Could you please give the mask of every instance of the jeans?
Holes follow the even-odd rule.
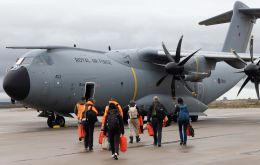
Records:
[[[156,145],[158,145],[156,144],[161,145],[162,133],[162,129],[163,121],[156,119],[158,118],[153,117],[152,120],[152,125],[154,133],[154,144]]]
[[[189,121],[178,121],[179,131],[180,139],[182,143],[186,144],[187,140],[187,134],[186,133],[187,127],[189,123]]]

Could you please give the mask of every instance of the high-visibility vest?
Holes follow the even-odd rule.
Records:
[[[82,120],[83,118],[83,113],[85,110],[85,104],[77,104],[77,109],[78,111],[77,116],[79,120]]]
[[[123,119],[123,111],[121,107],[118,102],[114,101],[109,101],[109,103],[111,103],[115,105],[116,105],[117,109],[118,109],[119,113]],[[106,106],[105,109],[104,116],[103,114],[102,120],[101,127],[104,128],[105,120],[106,117],[109,109],[109,106]]]

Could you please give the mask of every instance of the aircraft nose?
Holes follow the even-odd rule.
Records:
[[[30,89],[30,81],[29,74],[26,68],[22,66],[21,67],[15,70],[10,70],[6,75],[3,82],[3,88],[8,95],[12,98],[19,101],[24,99],[28,96]]]

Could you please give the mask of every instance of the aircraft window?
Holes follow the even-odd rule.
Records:
[[[23,62],[24,58],[20,58],[16,61],[16,65],[19,65]]]
[[[21,64],[31,64],[33,59],[33,57],[25,57]]]

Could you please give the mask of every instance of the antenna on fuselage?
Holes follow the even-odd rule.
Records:
[[[76,47],[76,44],[74,44],[73,47]]]
[[[108,49],[110,52],[111,50],[111,46],[109,44]]]

